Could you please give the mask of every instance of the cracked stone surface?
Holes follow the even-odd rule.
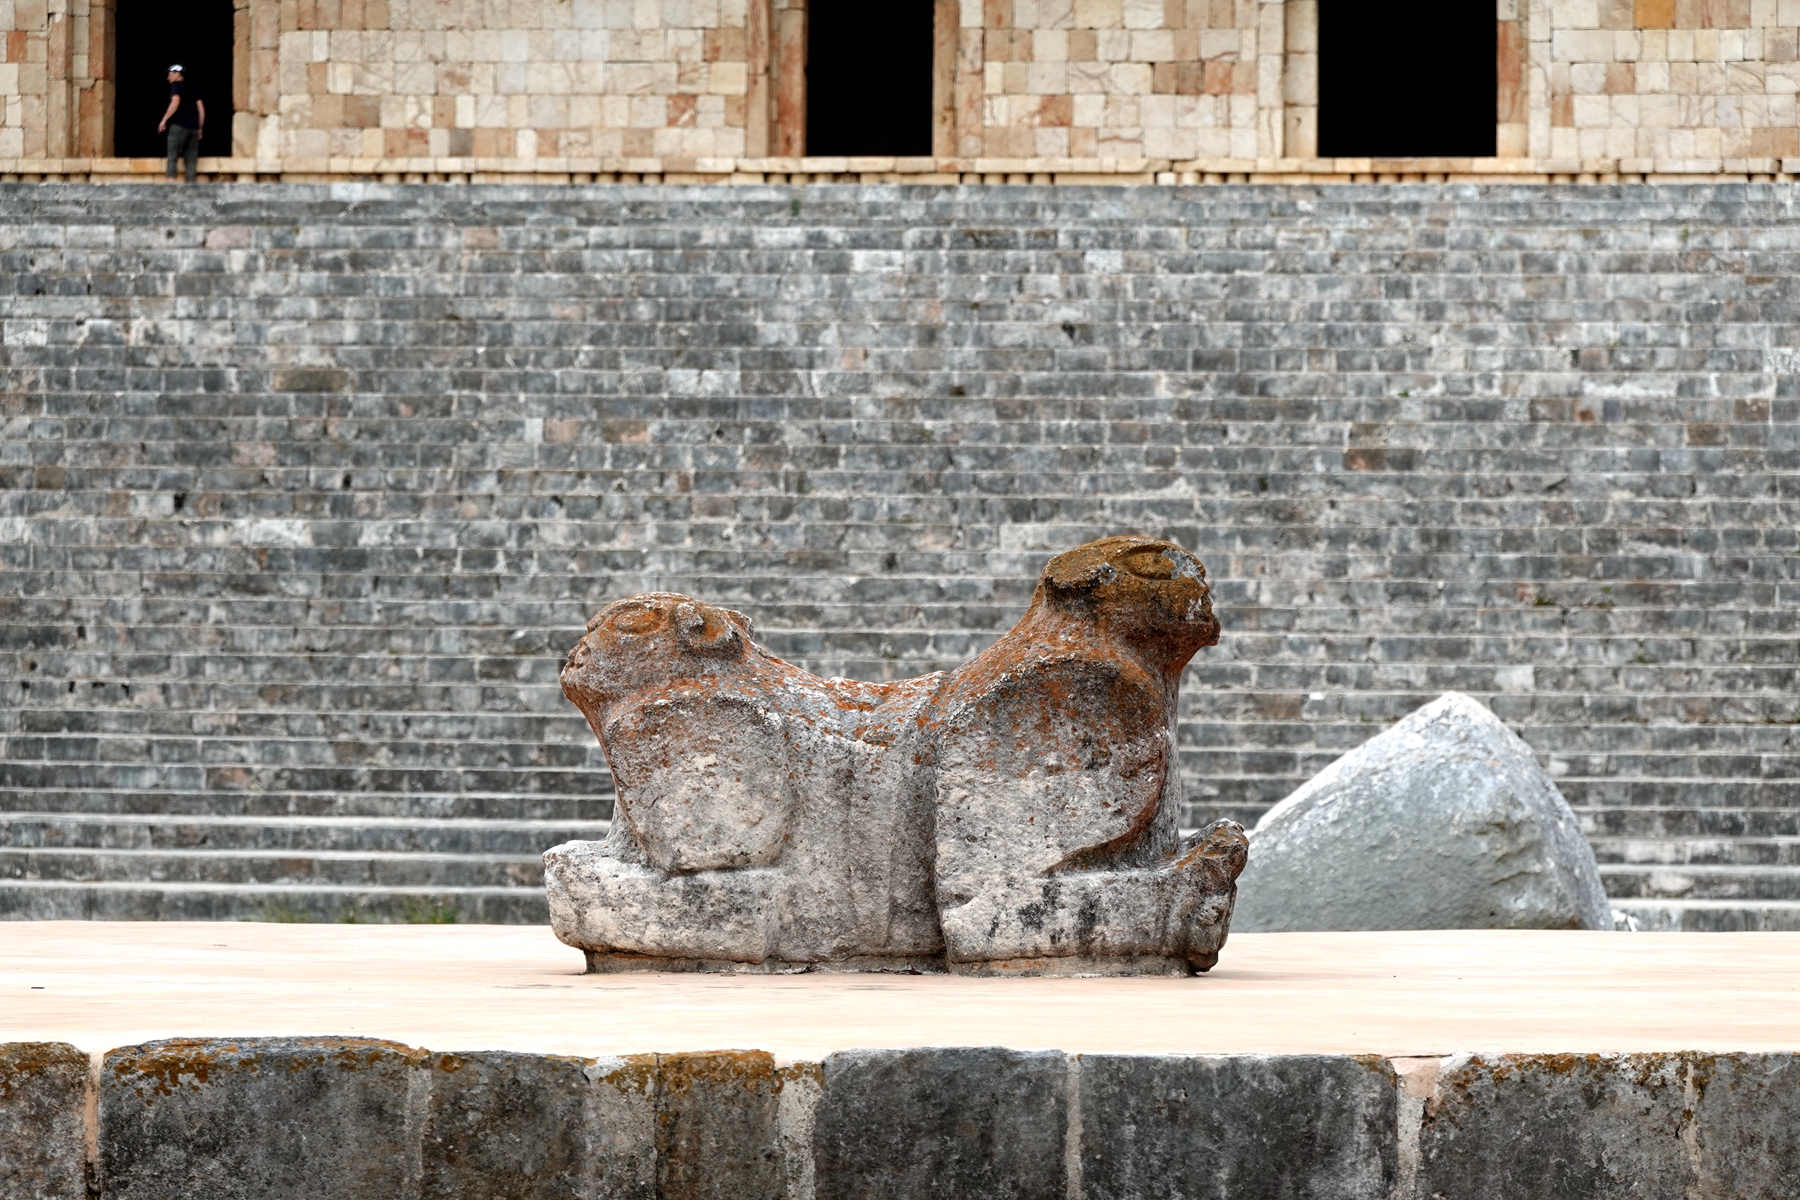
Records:
[[[1139,537],[1109,537],[1061,555],[1046,566],[1025,617],[993,646],[957,670],[883,684],[817,678],[758,647],[748,617],[684,596],[657,592],[614,603],[594,618],[563,672],[563,688],[598,736],[618,786],[618,809],[608,840],[559,845],[544,856],[550,909],[558,937],[587,951],[590,969],[939,969],[998,974],[1180,974],[1211,968],[1224,941],[1247,845],[1241,826],[1225,820],[1183,840],[1176,829],[1181,792],[1174,733],[1181,669],[1220,634],[1200,561],[1174,544]]]
[[[1255,859],[1242,878],[1235,922],[1240,931],[1288,931],[1477,928],[1530,929],[1613,929],[1613,920],[1593,854],[1570,807],[1524,743],[1481,703],[1454,691],[1421,708],[1337,761],[1263,816],[1251,836]]]

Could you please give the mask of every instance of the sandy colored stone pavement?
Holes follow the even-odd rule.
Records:
[[[735,1048],[767,1050],[779,1060],[814,1060],[839,1049],[974,1045],[1121,1053],[1307,1053],[1427,1056],[1463,1051],[1519,1053],[1800,1050],[1800,933],[1425,932],[1233,935],[1213,973],[1193,979],[998,979],[822,974],[797,976],[583,975],[582,957],[542,928],[498,926],[354,926],[242,923],[0,923],[0,1041],[65,1041],[92,1051],[172,1036],[338,1035],[384,1038],[436,1050],[502,1049],[587,1056]]]

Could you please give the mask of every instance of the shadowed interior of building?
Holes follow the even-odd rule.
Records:
[[[933,7],[929,0],[906,0],[898,4],[870,6],[847,0],[825,0],[808,12],[806,153],[812,155],[923,156],[931,154]]]
[[[1497,79],[1495,9],[1491,0],[1398,0],[1375,8],[1349,0],[1319,0],[1319,73],[1318,154],[1330,157],[1479,157],[1495,155]]]
[[[166,68],[178,62],[185,68],[184,77],[207,109],[201,154],[227,156],[232,150],[233,0],[192,0],[173,8],[129,0],[119,4],[116,15],[116,105],[114,117],[114,153],[121,157],[164,157],[167,151],[166,135],[156,129],[170,99]]]

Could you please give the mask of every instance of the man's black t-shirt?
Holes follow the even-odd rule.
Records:
[[[198,129],[201,124],[194,97],[188,91],[187,80],[170,82],[171,96],[178,99],[178,105],[174,115],[170,118],[170,123],[190,129]]]

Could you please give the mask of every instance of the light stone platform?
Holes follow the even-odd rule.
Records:
[[[0,1195],[11,1197],[250,1198],[593,1197],[1168,1197],[1512,1200],[1522,1196],[1790,1198],[1800,1171],[1800,935],[1472,932],[1235,935],[1211,974],[1193,979],[980,979],[946,976],[583,976],[581,956],[538,928],[64,922],[7,925],[0,940]]]
[[[334,1035],[388,1039],[436,1050],[490,1049],[587,1056],[741,1048],[768,1051],[779,1062],[816,1060],[842,1049],[966,1045],[1124,1054],[1311,1054],[1444,1055],[1459,1051],[1534,1053],[1800,1051],[1800,934],[1638,934],[1481,931],[1232,935],[1214,971],[1192,979],[984,980],[945,976],[822,974],[772,977],[582,974],[583,957],[541,928],[506,926],[349,926],[249,923],[42,922],[5,925],[0,949],[0,1040],[66,1041],[92,1053],[160,1037]]]

